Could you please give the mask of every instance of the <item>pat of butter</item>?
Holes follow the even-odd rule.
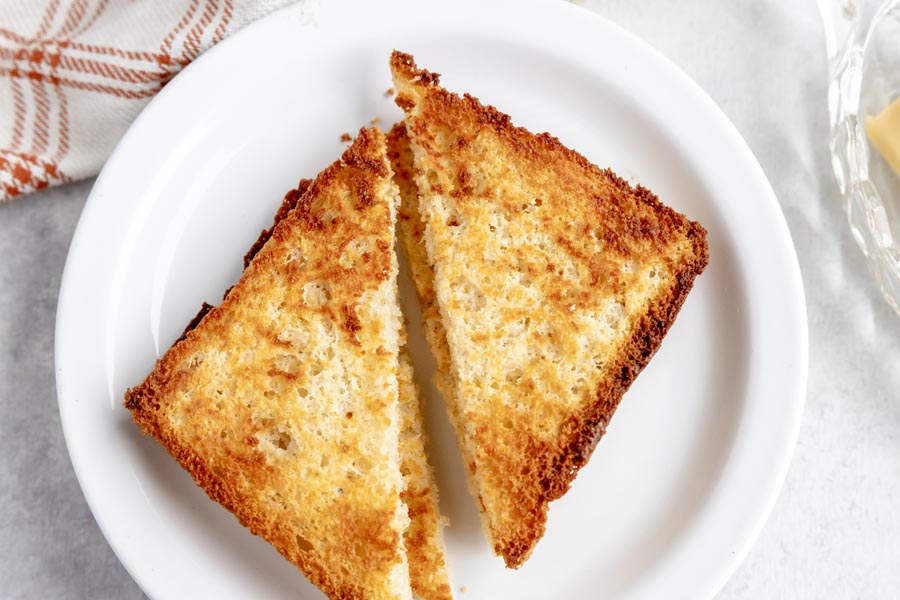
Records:
[[[900,97],[886,108],[876,117],[867,117],[865,124],[866,132],[871,142],[878,150],[896,173],[900,175]]]

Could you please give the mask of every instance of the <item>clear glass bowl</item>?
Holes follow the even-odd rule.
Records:
[[[877,115],[900,95],[900,0],[817,0],[822,15],[829,65],[828,99],[831,129],[830,146],[834,171],[843,197],[852,235],[867,258],[887,302],[900,316],[900,178],[868,141],[865,131],[865,117]]]

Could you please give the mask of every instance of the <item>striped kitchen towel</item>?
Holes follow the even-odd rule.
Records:
[[[174,75],[204,51],[243,26],[293,0],[0,0],[0,203],[29,192],[96,174],[125,130],[142,108]]]

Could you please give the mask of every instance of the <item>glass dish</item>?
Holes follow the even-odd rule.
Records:
[[[877,115],[900,95],[900,0],[817,0],[823,21],[829,65],[828,102],[831,128],[830,145],[833,167],[843,199],[853,237],[868,260],[884,297],[900,316],[900,178],[868,141],[865,130],[865,118]]]

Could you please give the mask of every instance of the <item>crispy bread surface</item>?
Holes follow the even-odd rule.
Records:
[[[419,202],[404,205],[400,216],[414,224],[403,228],[408,244],[428,260],[411,260],[422,299],[427,333],[437,359],[450,416],[456,426],[492,545],[510,568],[521,566],[545,531],[548,503],[564,494],[602,436],[625,391],[654,354],[708,258],[705,229],[662,204],[648,189],[631,186],[609,170],[601,170],[548,134],[537,135],[512,125],[509,117],[469,96],[457,96],[440,87],[437,75],[417,68],[411,56],[396,52],[390,57],[398,104],[405,112]]]
[[[233,512],[242,524],[268,541],[332,598],[410,598],[410,583],[403,538],[409,522],[400,494],[403,487],[399,449],[401,414],[398,397],[399,308],[396,301],[396,258],[393,252],[396,195],[381,133],[364,129],[343,156],[293,199],[295,206],[276,224],[262,247],[253,249],[242,278],[214,308],[158,361],[155,369],[141,385],[128,391],[125,403],[144,432],[156,438],[211,497]]]

